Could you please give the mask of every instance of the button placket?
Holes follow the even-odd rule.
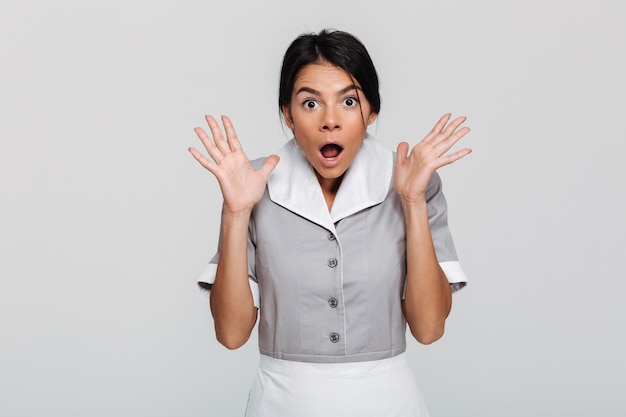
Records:
[[[331,332],[328,336],[329,341],[334,344],[338,344],[341,338],[339,332]],[[335,297],[331,296],[327,301],[328,305],[331,309],[337,309],[339,306],[339,300]],[[338,265],[338,260],[336,257],[332,257],[327,260],[327,267],[335,269]],[[340,244],[338,243],[337,238],[333,232],[329,232],[327,235],[328,242],[332,242],[336,245]],[[341,278],[334,284],[341,286]],[[338,315],[339,313],[339,319],[341,316],[341,311],[335,310]],[[337,251],[337,246],[335,246],[335,247]]]

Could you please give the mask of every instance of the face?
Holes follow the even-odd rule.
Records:
[[[327,62],[322,62],[304,66],[296,78],[291,97],[290,105],[283,108],[283,113],[288,127],[293,131],[296,141],[315,170],[321,185],[328,190],[336,190],[342,177],[353,161],[365,137],[367,128],[376,118],[376,114],[371,112],[369,103],[361,90],[359,85],[346,71]]]

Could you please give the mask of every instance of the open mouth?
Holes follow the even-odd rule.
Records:
[[[344,148],[339,145],[335,144],[325,144],[320,150],[321,153],[324,158],[334,158],[338,156],[343,150],[343,149]]]

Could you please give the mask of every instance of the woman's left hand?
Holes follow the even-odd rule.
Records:
[[[446,154],[452,146],[471,130],[467,127],[458,128],[467,118],[463,116],[459,117],[450,122],[451,114],[445,114],[436,124],[423,140],[416,145],[409,154],[409,145],[406,141],[399,144],[397,150],[397,160],[394,175],[394,188],[404,202],[408,203],[421,201],[425,201],[425,194],[432,174],[439,168],[454,162],[470,153],[472,149],[466,148],[450,154]]]

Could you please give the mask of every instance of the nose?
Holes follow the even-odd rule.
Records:
[[[336,108],[335,110],[332,106],[328,106],[323,113],[321,128],[322,131],[332,131],[336,130],[341,129],[341,124],[339,115]]]

